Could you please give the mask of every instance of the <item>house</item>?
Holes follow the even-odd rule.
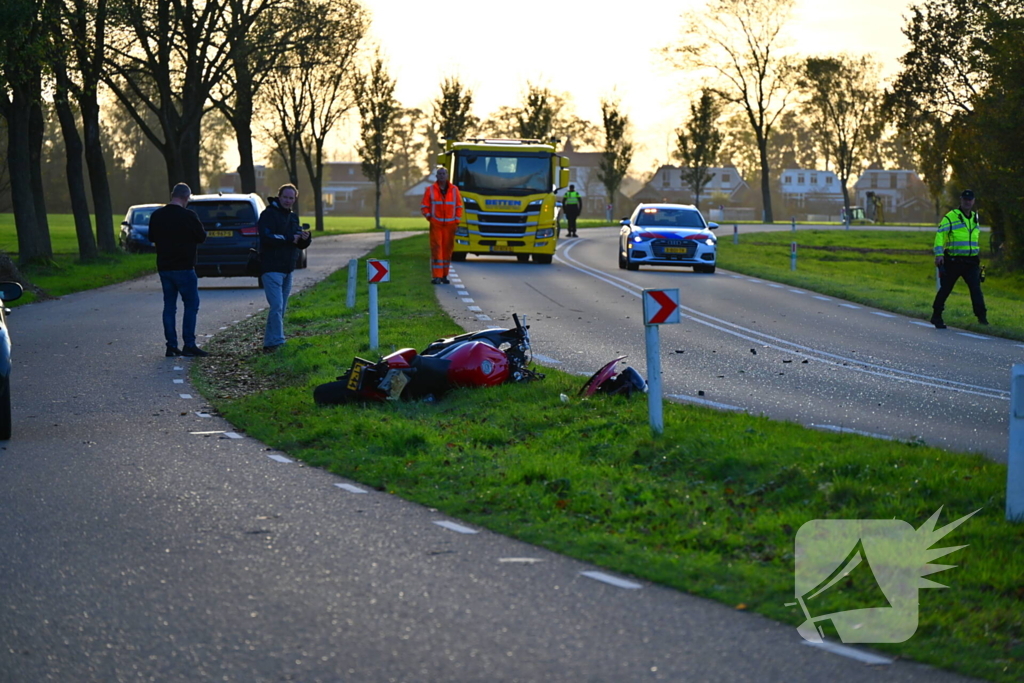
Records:
[[[650,181],[631,198],[637,203],[668,202],[686,204],[695,204],[692,187],[682,179],[683,166],[662,165],[654,174]],[[711,205],[721,205],[728,204],[732,207],[744,203],[751,190],[735,166],[725,167],[709,167],[708,171],[712,176],[710,181],[702,190],[700,197],[700,205],[706,209]],[[721,220],[722,216],[716,215],[714,219]]]
[[[241,192],[241,186],[240,173],[236,172],[225,173],[221,174],[218,180],[216,189],[212,190],[213,192],[228,193],[237,193]],[[268,193],[268,189],[266,185],[266,167],[263,165],[254,165],[254,169],[256,181],[256,186],[255,193],[262,197],[266,197]]]
[[[575,150],[570,139],[560,153],[570,160],[570,174],[569,183],[575,186],[575,190],[581,195],[582,205],[581,217],[605,217],[609,202],[607,190],[600,178],[600,163],[602,155],[600,152],[580,152]],[[630,199],[620,192],[616,195],[616,204],[620,210],[629,204]],[[560,201],[567,188],[562,188],[557,194]]]
[[[792,208],[807,214],[839,215],[844,203],[842,183],[834,172],[809,169],[784,169],[780,175],[780,192],[784,201]]]
[[[363,175],[361,162],[326,162],[324,166],[322,193],[325,216],[336,213],[342,215],[363,215],[374,212],[375,198],[375,183]]]
[[[935,219],[934,210],[927,187],[914,170],[885,170],[876,162],[860,175],[851,192],[851,203],[864,208],[865,216],[874,219],[876,210],[874,198],[878,199],[883,210],[885,221],[930,222]]]

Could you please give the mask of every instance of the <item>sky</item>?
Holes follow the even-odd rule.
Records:
[[[443,0],[413,3],[408,0],[361,0],[372,14],[371,37],[380,45],[396,84],[395,96],[405,106],[428,110],[445,76],[456,75],[474,91],[476,116],[486,117],[503,105],[518,105],[528,82],[571,94],[577,114],[599,125],[601,97],[617,94],[633,125],[633,134],[639,148],[631,171],[638,175],[655,168],[657,162],[665,162],[671,132],[686,119],[689,99],[680,82],[680,74],[667,67],[655,52],[678,37],[684,12],[706,7],[708,0],[591,0],[587,2],[567,2],[563,0],[518,0],[514,2]],[[902,30],[913,0],[797,0],[788,29],[796,53],[809,56],[848,52],[855,55],[872,54],[881,64],[884,77],[894,75],[907,45]],[[351,130],[340,135],[336,160],[355,159],[355,133]],[[532,21],[538,29],[523,30]]]

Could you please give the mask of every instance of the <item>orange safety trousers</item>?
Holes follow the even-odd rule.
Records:
[[[430,221],[430,228],[429,232],[431,253],[431,269],[433,278],[444,278],[448,276],[451,262],[455,232],[458,225],[457,221],[443,222]]]

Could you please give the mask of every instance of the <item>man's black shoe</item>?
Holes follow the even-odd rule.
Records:
[[[979,324],[988,326],[989,324],[987,317],[982,316],[984,317],[979,317],[978,320]]]
[[[265,346],[261,349],[264,354],[276,352],[284,344],[279,344],[277,345],[269,346]]]
[[[933,315],[930,321],[935,327],[937,329],[946,329],[947,327],[942,318],[941,315]]]
[[[441,284],[445,284],[446,285],[450,284],[450,280],[446,277],[442,277],[444,278],[441,278]]]
[[[436,277],[431,279],[431,284],[432,284],[436,285],[441,284],[441,278],[436,278]]]
[[[182,352],[176,347],[168,346],[166,348],[165,357],[174,357],[181,356]]]
[[[186,346],[181,350],[181,355],[187,357],[205,357],[210,355],[209,353],[195,346]]]

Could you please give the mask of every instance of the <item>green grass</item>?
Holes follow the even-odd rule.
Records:
[[[803,288],[909,316],[927,320],[932,315],[931,305],[936,292],[934,257],[932,253],[934,231],[900,232],[821,230],[799,230],[795,232],[746,233],[739,236],[739,245],[733,245],[731,234],[719,238],[718,264],[721,268]],[[984,256],[982,261],[987,267],[987,278],[983,286],[991,326],[980,326],[974,317],[966,284],[960,280],[947,301],[944,319],[948,325],[1024,341],[1024,273],[1008,273],[992,265]],[[790,270],[790,244],[797,241],[797,271]]]
[[[287,317],[288,345],[275,355],[259,354],[262,319],[250,319],[215,338],[207,347],[218,354],[193,364],[193,379],[227,419],[250,435],[311,464],[500,532],[588,561],[796,625],[804,619],[793,603],[794,537],[801,525],[812,519],[902,519],[917,527],[942,506],[940,525],[981,507],[981,511],[938,545],[968,547],[940,561],[958,567],[931,577],[951,588],[921,590],[919,632],[904,644],[878,646],[887,652],[998,681],[1019,681],[1024,675],[1024,526],[1003,521],[1006,467],[974,455],[947,452],[921,445],[825,433],[763,418],[666,403],[664,436],[653,439],[648,428],[645,398],[598,397],[583,401],[574,397],[582,379],[553,370],[539,383],[453,392],[442,401],[317,408],[312,403],[312,388],[345,372],[353,356],[376,357],[367,347],[366,284],[360,281],[357,310],[345,307],[345,272],[339,272],[294,298]],[[428,259],[426,238],[416,237],[391,244],[392,282],[379,287],[381,347],[422,346],[435,338],[459,331],[439,307],[432,287],[405,287]],[[871,587],[852,580],[842,591],[849,604],[872,594]]]

